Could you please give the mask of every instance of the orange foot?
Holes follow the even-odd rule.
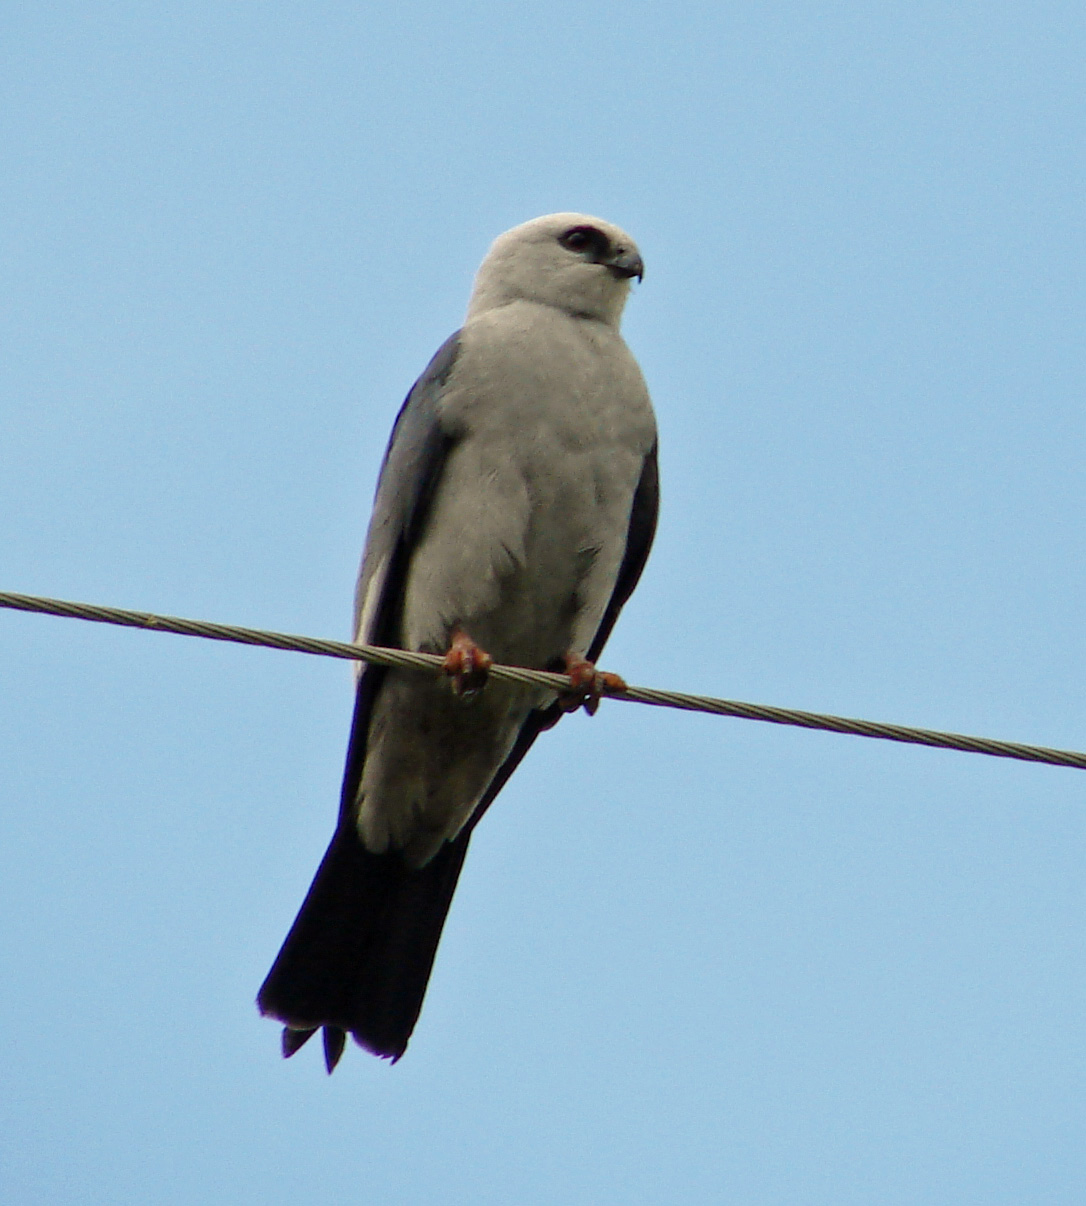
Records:
[[[619,675],[598,670],[592,662],[572,653],[567,653],[564,659],[566,672],[572,680],[571,690],[559,696],[559,704],[564,712],[573,712],[582,706],[591,715],[595,715],[603,695],[627,690],[627,684]]]
[[[453,631],[442,669],[444,673],[453,679],[453,689],[457,695],[463,697],[473,695],[485,685],[490,667],[493,663],[491,656],[483,650],[458,626]]]

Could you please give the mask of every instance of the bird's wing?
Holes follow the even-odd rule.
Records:
[[[337,829],[303,904],[257,997],[261,1011],[286,1023],[283,1054],[292,1054],[322,1025],[325,1029],[326,1060],[330,1071],[342,1050],[344,1033],[349,1030],[370,1050],[395,1058],[401,1055],[420,1009],[437,943],[463,858],[464,848],[445,851],[422,871],[411,871],[398,856],[371,853],[361,844],[354,826],[354,815],[374,702],[387,672],[383,667],[365,665],[359,676]],[[368,643],[397,646],[404,583],[413,550],[420,537],[454,437],[441,424],[439,402],[459,351],[459,332],[441,347],[408,395],[397,418],[381,470],[356,596],[355,639]]]
[[[408,568],[455,436],[440,423],[439,400],[460,351],[459,331],[443,344],[412,388],[398,414],[383,461],[357,587],[355,605],[355,638],[358,642],[396,647],[400,644],[400,613]],[[384,668],[367,664],[360,673],[341,799],[341,820],[354,808],[364,759],[372,705],[386,673]]]
[[[460,350],[460,333],[456,332],[441,346],[408,394],[396,419],[382,465],[356,592],[355,609],[355,637],[367,643],[382,643],[398,635],[395,629],[405,573],[454,438],[440,421],[439,401]]]
[[[659,505],[659,492],[657,446],[655,442],[645,459],[632,504],[625,551],[615,586],[596,635],[590,645],[587,655],[589,661],[597,661],[622,609],[638,583],[648,558],[655,535]]]

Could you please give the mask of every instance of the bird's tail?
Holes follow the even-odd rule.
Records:
[[[419,1015],[438,943],[468,845],[468,827],[422,868],[409,868],[398,851],[374,855],[363,846],[352,823],[340,823],[298,915],[256,999],[261,1012],[284,1022],[283,1053],[289,1057],[323,1026],[326,1062],[330,1073],[342,1053],[347,1032],[365,1049],[394,1061],[402,1056]]]

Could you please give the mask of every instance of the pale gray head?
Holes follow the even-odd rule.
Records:
[[[629,290],[632,277],[642,278],[644,269],[636,244],[621,228],[597,218],[579,213],[557,213],[535,219],[513,228],[497,238],[478,270],[467,319],[516,301],[528,301],[555,307],[574,316],[595,319],[617,327]]]

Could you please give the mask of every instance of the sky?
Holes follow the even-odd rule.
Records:
[[[637,239],[648,267],[623,323],[658,409],[663,502],[656,550],[602,662],[634,683],[1072,748],[1086,749],[1083,215],[1086,10],[1078,3],[611,4],[57,3],[7,5],[0,17],[0,588],[346,640],[358,557],[391,420],[417,373],[462,318],[474,271],[494,236],[531,216],[578,209],[619,223]],[[312,1044],[287,1063],[253,1001],[331,834],[351,707],[350,667],[327,660],[0,611],[0,1197],[6,1203],[541,1203],[1080,1203],[1086,1195],[1086,777],[1080,772],[609,702],[543,737],[476,832],[411,1048],[394,1067],[351,1046],[331,1079]]]

